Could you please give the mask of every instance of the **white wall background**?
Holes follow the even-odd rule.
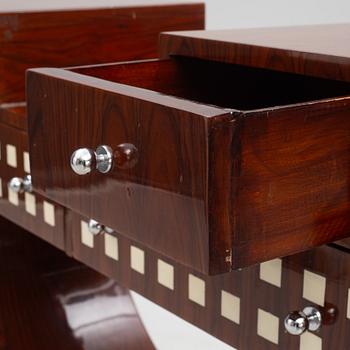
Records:
[[[206,0],[207,10],[206,22],[208,29],[219,29],[241,27],[283,26],[326,23],[333,23],[350,22],[350,0]],[[206,334],[139,296],[134,293],[134,299],[146,326],[158,350],[226,350],[231,348]],[[112,6],[121,2],[126,5],[130,4],[130,0],[24,0],[0,0],[0,11],[37,9],[70,8]],[[185,0],[151,0],[156,3],[165,1],[181,3]],[[150,0],[135,0],[140,3],[149,3]]]
[[[207,29],[218,29],[240,27],[284,26],[326,23],[335,23],[350,22],[350,0],[206,0],[207,8]]]

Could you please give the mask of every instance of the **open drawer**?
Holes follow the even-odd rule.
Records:
[[[36,189],[47,197],[86,216],[95,219],[119,232],[203,273],[216,274],[294,253],[343,238],[350,233],[349,197],[350,141],[350,84],[343,82],[192,58],[176,57],[168,59],[85,67],[68,70],[47,68],[31,70],[27,75],[27,88],[30,152],[33,183]],[[94,160],[99,145],[106,145],[105,156]],[[72,153],[86,147],[85,153],[74,153],[75,172],[70,165]],[[112,150],[110,163],[107,150]],[[75,171],[86,174],[80,177]]]

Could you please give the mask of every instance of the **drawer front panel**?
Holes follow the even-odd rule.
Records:
[[[206,276],[173,261],[167,257],[159,254],[148,248],[117,233],[112,233],[89,237],[86,228],[88,219],[69,211],[68,234],[72,243],[72,255],[78,260],[106,275],[116,279],[118,283],[135,291],[234,347],[240,350],[260,349],[265,350],[321,350],[348,349],[350,342],[350,334],[345,331],[350,325],[350,313],[348,315],[350,283],[350,252],[326,246],[285,258],[272,260],[262,264],[219,276]],[[314,306],[320,310],[324,319],[321,329],[315,333],[309,332],[298,337],[287,334],[284,328],[284,319],[290,312],[302,310],[307,306]]]
[[[30,193],[16,193],[7,187],[9,182],[13,177],[25,178],[23,177],[30,173],[30,165],[28,149],[28,138],[26,132],[1,124],[0,125],[0,145],[1,149],[0,170],[0,214],[57,247],[63,250],[65,249],[64,218],[64,209],[60,206],[50,201],[34,191]]]
[[[154,94],[148,94],[146,90],[136,89],[60,70],[49,70],[54,76],[30,73],[28,79],[28,103],[30,146],[33,181],[36,189],[49,198],[86,216],[91,217],[175,259],[204,272],[209,271],[209,237],[206,212],[207,192],[207,162],[208,154],[207,133],[209,116],[227,114],[220,109],[167,97],[160,97]],[[70,159],[72,152],[84,146],[93,150],[102,144],[110,146],[116,155],[120,145],[125,143],[134,145],[137,154],[132,162],[120,164],[116,161],[110,173],[104,174],[95,171],[80,177],[71,170]],[[224,262],[228,251],[221,249],[219,259]]]

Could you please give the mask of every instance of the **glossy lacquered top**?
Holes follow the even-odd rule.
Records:
[[[161,51],[163,56],[174,55],[187,55],[202,58],[278,70],[346,81],[350,81],[350,23],[344,24],[314,25],[306,26],[224,30],[212,31],[190,31],[166,33],[162,35]]]

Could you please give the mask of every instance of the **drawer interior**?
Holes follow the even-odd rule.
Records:
[[[107,80],[150,90],[160,93],[220,107],[241,110],[251,110],[300,103],[328,98],[346,96],[350,95],[350,84],[345,82],[331,80],[244,66],[177,56],[166,60],[154,60],[75,68],[71,71]]]

